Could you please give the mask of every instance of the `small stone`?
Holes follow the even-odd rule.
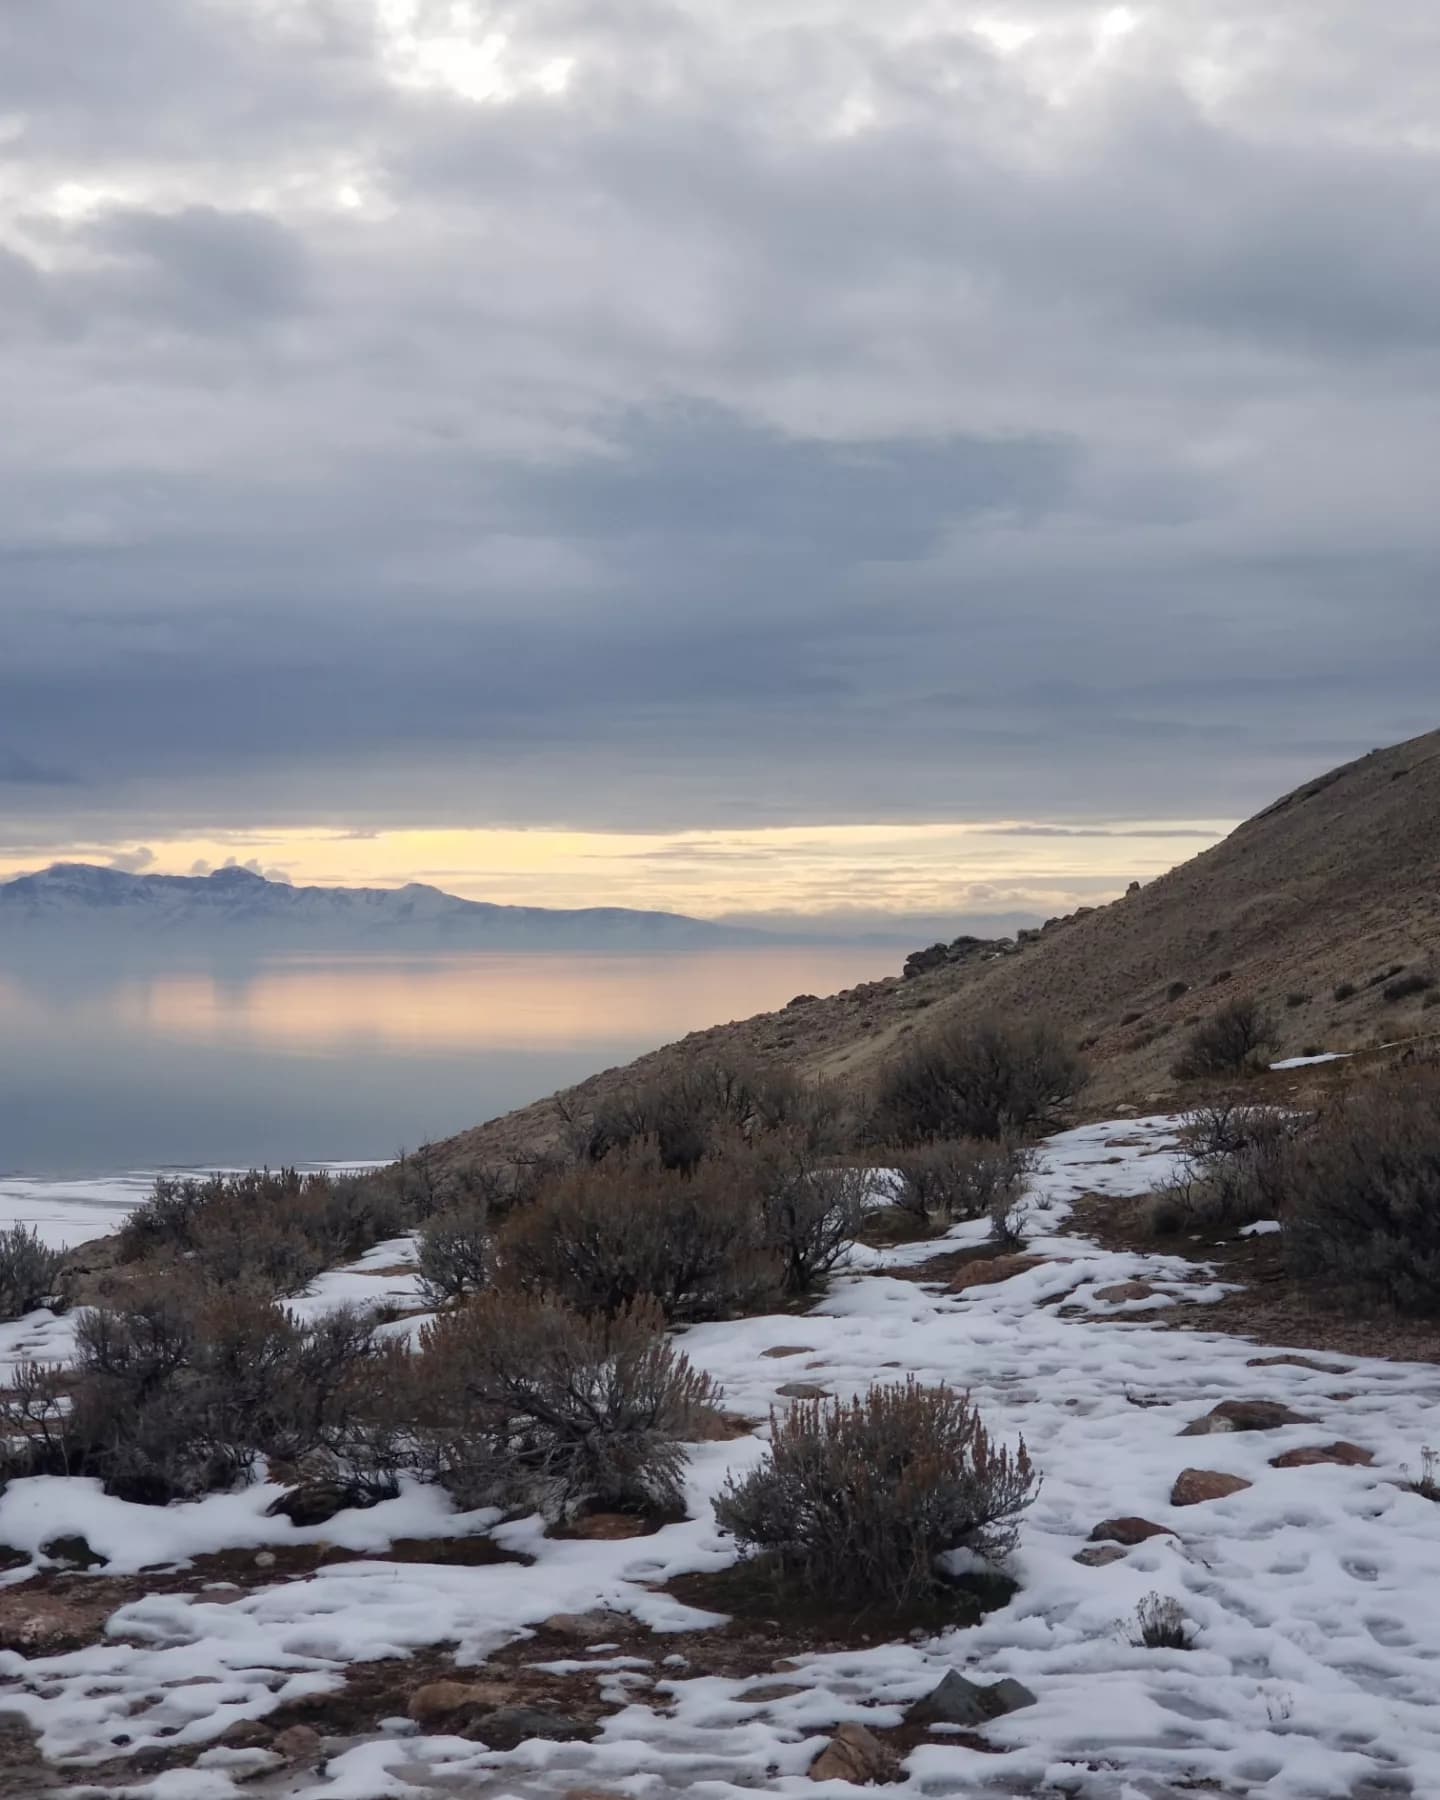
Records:
[[[84,1536],[79,1534],[68,1534],[54,1538],[40,1547],[40,1554],[57,1562],[73,1568],[88,1569],[104,1563],[107,1559],[93,1550]]]
[[[1346,1372],[1345,1368],[1327,1364],[1306,1356],[1294,1353],[1280,1353],[1248,1359],[1247,1367],[1266,1367],[1288,1365],[1330,1374],[1342,1374]]]
[[[1187,1467],[1178,1477],[1171,1492],[1170,1503],[1177,1507],[1194,1505],[1228,1496],[1252,1487],[1251,1481],[1229,1473]]]
[[[357,1494],[349,1484],[337,1481],[316,1480],[302,1483],[282,1493],[266,1509],[266,1517],[288,1517],[296,1526],[307,1527],[326,1523],[338,1513],[357,1504]]]
[[[243,1719],[230,1724],[217,1741],[227,1748],[268,1750],[272,1747],[274,1735],[271,1729],[260,1720]]]
[[[891,1752],[866,1728],[856,1724],[844,1724],[839,1727],[828,1745],[810,1766],[809,1776],[812,1781],[844,1780],[858,1786],[890,1780],[897,1771],[898,1764]]]
[[[761,1703],[778,1701],[807,1693],[811,1690],[802,1684],[780,1682],[764,1683],[744,1691],[736,1697],[747,1703]]]
[[[1140,1517],[1128,1516],[1107,1519],[1099,1523],[1089,1535],[1089,1543],[1111,1542],[1126,1546],[1134,1546],[1152,1537],[1160,1535],[1171,1535],[1170,1529]]]
[[[1232,1400],[1220,1403],[1207,1414],[1186,1426],[1179,1435],[1184,1436],[1208,1435],[1234,1431],[1259,1431],[1275,1429],[1286,1425],[1315,1422],[1310,1417],[1296,1413],[1282,1403],[1264,1400]]]
[[[508,1705],[489,1712],[466,1727],[461,1735],[483,1743],[492,1750],[508,1751],[529,1740],[567,1741],[588,1736],[593,1729],[580,1721],[549,1708],[525,1705]]]
[[[320,1734],[307,1725],[295,1724],[277,1734],[272,1741],[271,1748],[290,1763],[304,1763],[318,1760],[321,1748]]]
[[[1373,1454],[1358,1445],[1341,1440],[1327,1445],[1311,1446],[1294,1449],[1271,1459],[1270,1466],[1277,1468],[1290,1468],[1329,1464],[1348,1466],[1369,1466],[1373,1464]]]
[[[459,1713],[493,1709],[505,1705],[511,1698],[511,1690],[503,1683],[466,1683],[450,1679],[424,1684],[413,1692],[407,1705],[407,1717],[417,1724],[430,1725]]]
[[[1113,1543],[1088,1546],[1076,1553],[1073,1560],[1082,1565],[1094,1567],[1102,1567],[1125,1558],[1127,1552],[1121,1545]]]
[[[819,1400],[829,1397],[827,1390],[815,1384],[802,1382],[782,1384],[776,1391],[779,1396],[799,1400]]]
[[[1133,1280],[1097,1290],[1094,1297],[1101,1302],[1117,1304],[1146,1300],[1156,1296],[1159,1291],[1150,1284],[1139,1280]]]
[[[814,1354],[814,1347],[783,1344],[771,1347],[761,1352],[761,1355],[767,1358],[782,1358],[805,1354]]]
[[[584,1613],[558,1613],[545,1619],[540,1628],[545,1631],[590,1642],[598,1642],[611,1639],[631,1626],[632,1621],[629,1615],[606,1609],[597,1609]]]
[[[965,1262],[954,1274],[948,1284],[950,1291],[961,1291],[973,1287],[998,1284],[1042,1265],[1049,1259],[1023,1253],[1016,1253]]]
[[[277,1559],[273,1551],[261,1549],[254,1557],[254,1564],[257,1568],[266,1569],[274,1567]]]

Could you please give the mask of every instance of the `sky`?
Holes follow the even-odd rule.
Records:
[[[0,9],[0,875],[70,857],[180,873],[237,859],[293,880],[431,881],[471,897],[865,922],[1064,911],[1160,871],[1313,772],[1437,724],[1440,414],[1440,16],[1430,0],[1156,0],[1144,5],[942,0],[524,0],[145,0],[50,0]]]

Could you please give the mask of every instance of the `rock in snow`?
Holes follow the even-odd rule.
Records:
[[[1223,1401],[1209,1413],[1187,1425],[1179,1436],[1198,1436],[1229,1432],[1266,1431],[1293,1424],[1314,1423],[1313,1417],[1298,1413],[1281,1403],[1259,1399]]]
[[[967,1727],[978,1726],[1002,1715],[1036,1703],[1036,1695],[1010,1677],[987,1685],[976,1684],[952,1668],[934,1689],[907,1709],[905,1719],[907,1724],[946,1724]]]
[[[869,1730],[858,1724],[849,1723],[840,1726],[829,1743],[809,1768],[810,1780],[818,1782],[839,1780],[861,1785],[890,1780],[897,1771],[897,1758]]]
[[[1177,1507],[1195,1505],[1234,1494],[1250,1488],[1253,1484],[1244,1478],[1225,1472],[1188,1468],[1178,1476],[1171,1493],[1171,1504]]]

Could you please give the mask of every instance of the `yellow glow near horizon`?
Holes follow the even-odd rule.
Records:
[[[0,877],[22,873],[49,859],[112,863],[150,873],[187,874],[238,862],[301,885],[394,887],[418,880],[470,899],[555,907],[607,905],[672,910],[704,915],[793,913],[804,918],[846,913],[1057,912],[1122,891],[1131,879],[1148,879],[1206,847],[1231,827],[1214,820],[1049,825],[1030,821],[875,824],[625,834],[544,829],[414,829],[353,834],[324,828],[261,829],[173,839],[58,847],[48,858],[0,856]]]

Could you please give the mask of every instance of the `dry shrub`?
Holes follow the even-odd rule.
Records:
[[[999,1191],[991,1201],[988,1209],[990,1221],[989,1240],[1004,1252],[1016,1252],[1023,1248],[1025,1241],[1025,1230],[1031,1211],[1030,1200],[1023,1190]]]
[[[808,1295],[820,1287],[854,1242],[863,1225],[869,1204],[870,1176],[864,1168],[821,1165],[801,1134],[782,1132],[750,1151],[739,1146],[717,1164],[721,1179],[728,1177],[739,1202],[751,1190],[757,1197],[763,1252],[778,1260],[783,1291],[792,1296]]]
[[[881,1137],[902,1145],[966,1138],[1002,1139],[1031,1135],[1044,1129],[1085,1084],[1085,1063],[1055,1028],[1042,1021],[1016,1022],[992,1019],[975,1021],[955,1020],[917,1036],[882,1075],[876,1097],[874,1123]]]
[[[1238,997],[1192,1028],[1184,1049],[1172,1066],[1172,1074],[1181,1080],[1242,1074],[1253,1069],[1278,1042],[1273,1016],[1253,997]]]
[[[151,1196],[128,1218],[119,1235],[122,1262],[183,1259],[190,1274],[215,1287],[247,1285],[269,1294],[298,1293],[324,1269],[359,1256],[376,1243],[406,1230],[412,1217],[396,1184],[365,1178],[310,1174],[284,1169],[202,1179],[158,1180]]]
[[[7,1230],[0,1230],[0,1319],[14,1319],[60,1298],[60,1272],[64,1260],[63,1253],[49,1249],[34,1231],[21,1224]]]
[[[319,1455],[327,1471],[353,1479],[357,1497],[393,1490],[389,1475],[376,1480],[377,1461],[367,1438],[366,1470],[350,1468],[350,1435],[370,1410],[369,1365],[377,1356],[369,1317],[342,1309],[304,1327],[273,1303],[245,1290],[225,1295],[183,1286],[138,1297],[124,1306],[89,1309],[78,1319],[76,1363],[67,1380],[69,1404],[44,1417],[45,1383],[33,1380],[7,1398],[0,1423],[12,1449],[6,1473],[64,1472],[97,1476],[108,1491],[133,1501],[159,1504],[231,1485],[247,1473],[258,1454],[293,1463]]]
[[[1414,1315],[1440,1316],[1440,1070],[1422,1066],[1379,1079],[1338,1098],[1291,1148],[1286,1165],[1288,1213],[1286,1246],[1292,1270],[1298,1275],[1326,1283],[1340,1299],[1357,1308],[1380,1303]]]
[[[464,1504],[529,1505],[554,1517],[584,1499],[610,1508],[682,1513],[685,1439],[720,1395],[666,1336],[664,1314],[654,1301],[638,1300],[610,1316],[584,1316],[552,1299],[493,1293],[426,1325],[416,1365],[418,1465]]]
[[[940,1140],[877,1153],[877,1158],[892,1168],[898,1180],[892,1186],[894,1203],[923,1223],[932,1220],[971,1220],[985,1217],[997,1201],[1019,1198],[1034,1168],[1034,1152],[1016,1144],[975,1139]]]
[[[1291,1147],[1308,1126],[1308,1116],[1270,1107],[1242,1104],[1222,1100],[1194,1108],[1183,1116],[1178,1138],[1186,1160],[1180,1172],[1158,1186],[1150,1204],[1149,1227],[1160,1234],[1239,1226],[1283,1215],[1290,1204],[1289,1158]]]
[[[549,1185],[538,1200],[506,1221],[496,1242],[497,1278],[508,1289],[532,1296],[551,1295],[582,1312],[614,1315],[646,1295],[654,1298],[670,1320],[710,1319],[742,1312],[773,1297],[781,1285],[780,1259],[767,1247],[763,1219],[752,1179],[741,1178],[724,1158],[701,1161],[690,1176],[669,1168],[645,1145],[611,1153],[600,1163],[577,1166]]]
[[[1033,1500],[1038,1484],[1022,1440],[1017,1452],[995,1447],[967,1396],[942,1387],[921,1387],[912,1381],[873,1387],[855,1401],[797,1402],[788,1412],[772,1414],[770,1456],[760,1466],[725,1488],[715,1502],[716,1520],[746,1549],[769,1557],[781,1584],[810,1595],[900,1607],[933,1599],[946,1585],[938,1558],[961,1548],[997,1559],[1013,1548],[1019,1513]]]
[[[1195,1647],[1194,1633],[1181,1605],[1175,1598],[1152,1591],[1139,1602],[1136,1609],[1136,1630],[1132,1640],[1136,1647],[1187,1650]]]
[[[1382,998],[1388,1003],[1394,1004],[1423,993],[1427,993],[1436,986],[1435,978],[1427,973],[1415,971],[1388,982],[1382,989]]]
[[[436,1306],[480,1292],[490,1284],[494,1269],[494,1241],[488,1201],[478,1196],[431,1217],[418,1233],[420,1289],[429,1303]]]
[[[651,1081],[630,1086],[604,1099],[586,1122],[570,1121],[570,1139],[575,1153],[581,1160],[596,1161],[644,1142],[650,1145],[664,1167],[688,1174],[719,1146],[738,1135],[749,1141],[777,1132],[803,1136],[810,1150],[831,1152],[842,1148],[849,1131],[845,1106],[837,1090],[824,1084],[803,1081],[790,1070],[735,1056],[713,1055],[694,1059]]]

